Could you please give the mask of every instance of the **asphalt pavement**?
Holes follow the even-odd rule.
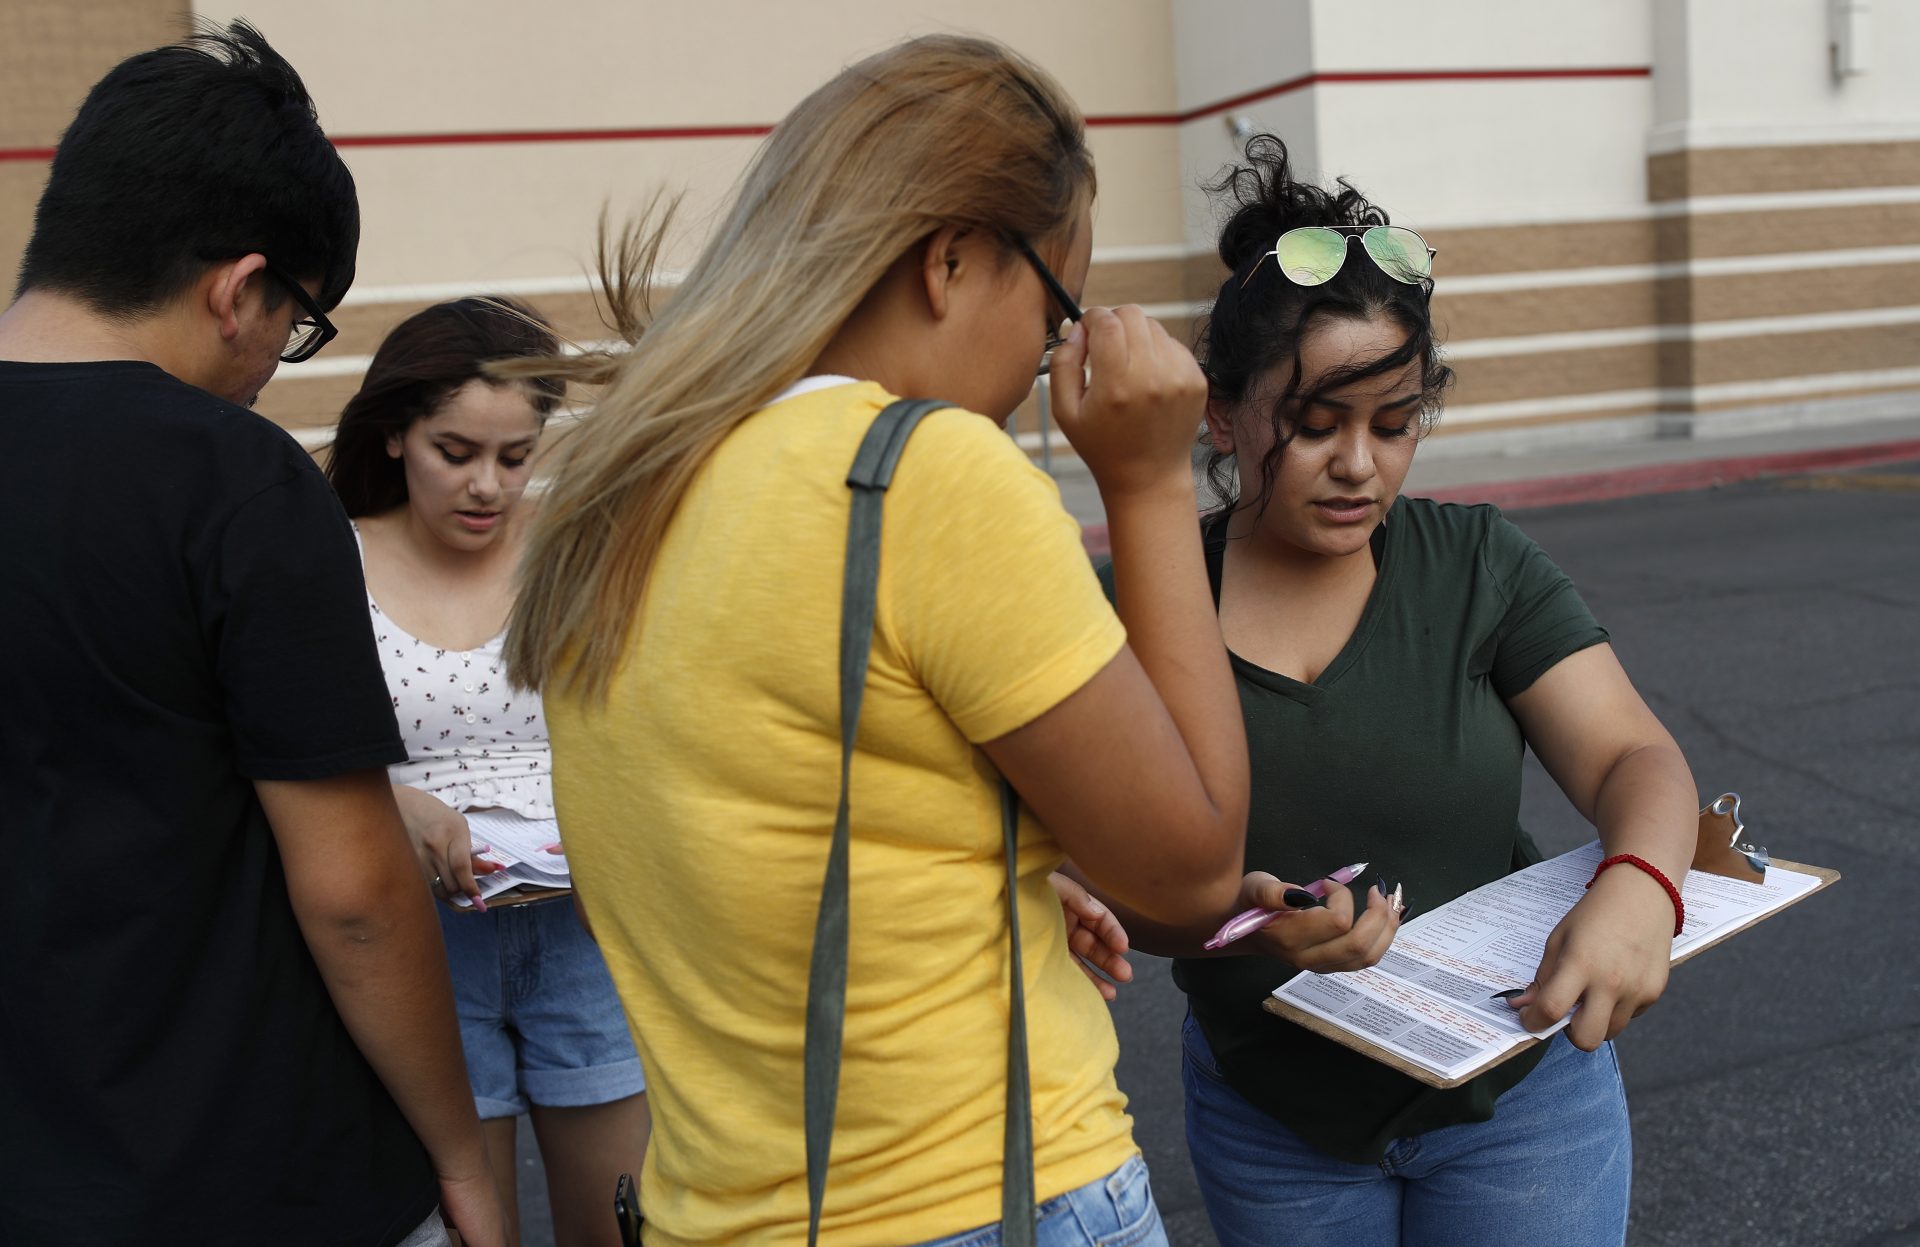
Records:
[[[1920,940],[1907,922],[1920,895],[1920,462],[1747,481],[1730,487],[1511,512],[1581,587],[1639,688],[1685,749],[1704,799],[1737,790],[1749,828],[1778,857],[1838,868],[1841,883],[1676,970],[1665,999],[1626,1032],[1618,1043],[1635,1127],[1635,1178],[1630,1242],[1635,1247],[1920,1244]],[[1212,1245],[1181,1129],[1178,1032],[1184,1006],[1162,960],[1137,957],[1136,978],[1114,1007],[1122,1051],[1119,1071],[1175,1247]],[[1593,834],[1529,757],[1522,819],[1549,854],[1576,846]],[[551,1243],[530,1131],[521,1131],[527,1247]],[[1081,498],[1070,461],[1062,474],[1070,505]]]

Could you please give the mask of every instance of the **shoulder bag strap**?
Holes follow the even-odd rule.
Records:
[[[837,1105],[849,953],[850,774],[874,628],[884,496],[909,436],[927,414],[951,405],[937,400],[902,400],[883,409],[863,441],[846,481],[853,492],[846,550],[840,644],[841,770],[840,791],[811,954],[804,1049],[804,1104],[809,1207],[808,1245],[817,1244]],[[1017,796],[1003,783],[1003,837],[1007,863],[1012,995],[1007,1074],[1007,1102],[1003,1188],[1003,1236],[1008,1247],[1032,1247],[1035,1238],[1031,1115],[1021,955],[1017,905]]]

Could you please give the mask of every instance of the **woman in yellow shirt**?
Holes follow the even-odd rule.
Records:
[[[948,400],[908,441],[886,501],[873,647],[852,771],[851,930],[838,1108],[820,1232],[833,1245],[998,1241],[1008,1044],[1007,888],[998,785],[1005,775],[1023,800],[1017,859],[1040,1243],[1165,1243],[1113,1072],[1117,1041],[1099,994],[1078,972],[1048,874],[1070,853],[1109,895],[1160,920],[1187,923],[1232,905],[1239,893],[1248,765],[1231,676],[1208,596],[1188,453],[1206,392],[1192,356],[1137,308],[1090,309],[1051,355],[1054,412],[1099,484],[1109,517],[1119,604],[1108,607],[1055,487],[997,427],[1023,398],[1089,267],[1094,174],[1079,113],[1050,77],[995,43],[941,35],[913,41],[852,66],[801,103],[772,133],[711,241],[638,345],[606,366],[601,403],[566,448],[530,543],[507,646],[512,677],[544,692],[574,879],[632,1022],[649,1078],[656,1127],[640,1185],[649,1243],[795,1243],[808,1237],[802,1066],[809,956],[840,776],[838,657],[851,461],[876,414],[897,395]]]

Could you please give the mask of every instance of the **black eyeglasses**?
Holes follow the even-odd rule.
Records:
[[[1064,313],[1066,320],[1077,323],[1083,318],[1083,311],[1025,238],[1015,236],[1014,243],[1036,271],[1045,287]],[[1053,326],[1049,323],[1044,352],[1036,375],[1043,376],[1049,374],[1051,354],[1066,341],[1058,335]]]
[[[287,343],[280,356],[281,362],[296,363],[310,359],[337,335],[338,331],[304,287],[297,281],[268,263],[263,270],[287,289],[305,314],[292,323]]]

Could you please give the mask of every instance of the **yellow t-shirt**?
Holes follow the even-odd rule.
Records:
[[[624,662],[604,708],[549,697],[557,808],[574,876],[639,1043],[656,1125],[641,1184],[649,1243],[803,1243],[806,1217],[802,1058],[808,959],[839,783],[838,636],[849,492],[844,479],[860,440],[890,395],[863,382],[802,393],[757,412],[730,435],[698,475],[671,522]],[[1125,643],[1055,486],[985,417],[950,409],[927,417],[906,447],[886,503],[876,629],[851,787],[851,952],[843,1062],[822,1239],[841,1247],[915,1242],[999,1221],[1009,961],[998,775],[977,745],[1027,724],[1083,686]],[[1063,856],[1052,836],[1024,815],[1019,860],[1038,1195],[1045,1199],[1107,1175],[1136,1152],[1113,1072],[1118,1043],[1105,1005],[1069,957],[1060,907],[1045,878]]]

